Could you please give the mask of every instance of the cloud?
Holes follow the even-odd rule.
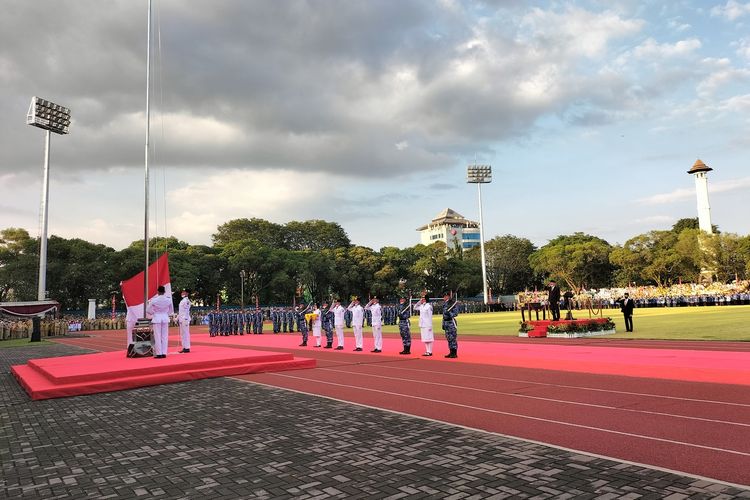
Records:
[[[695,198],[695,189],[689,189],[681,188],[668,193],[661,193],[637,200],[640,203],[651,205],[669,204],[683,201]],[[742,178],[717,182],[709,182],[709,195],[715,193],[728,192],[750,188],[750,176]]]
[[[692,54],[703,46],[699,40],[695,38],[678,41],[672,44],[668,43],[660,44],[652,38],[647,39],[633,50],[633,55],[638,58],[659,59],[677,57],[682,57]]]
[[[737,2],[736,0],[728,0],[726,4],[722,6],[714,6],[711,10],[711,15],[717,17],[722,17],[730,21],[734,21],[746,15],[750,14],[750,2],[746,3]]]
[[[453,184],[439,183],[434,183],[429,186],[429,189],[440,191],[443,191],[457,189],[457,185]]]
[[[672,223],[676,220],[675,217],[667,215],[654,215],[635,219],[629,222],[630,225],[660,225]]]

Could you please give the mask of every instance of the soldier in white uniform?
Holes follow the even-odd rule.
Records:
[[[322,331],[321,326],[322,325],[321,318],[321,311],[317,302],[313,307],[313,314],[316,316],[312,323],[312,329],[313,335],[315,339],[315,347],[321,347],[321,335]]]
[[[371,312],[372,322],[372,330],[374,342],[374,349],[370,352],[374,353],[378,353],[382,352],[382,309],[379,303],[379,299],[377,297],[373,297],[364,308]]]
[[[337,337],[337,346],[334,350],[344,350],[344,327],[345,321],[344,317],[346,310],[340,303],[340,299],[336,299],[333,305],[330,310],[334,315],[334,325]]]
[[[419,311],[420,316],[419,321],[421,340],[425,346],[425,352],[422,356],[432,356],[432,346],[434,341],[433,322],[433,306],[428,302],[426,297],[422,297],[418,303],[414,305],[414,309]]]
[[[179,304],[178,311],[178,320],[180,332],[181,344],[182,349],[178,353],[190,353],[190,333],[189,329],[190,325],[190,311],[191,303],[189,297],[190,291],[184,288],[181,293],[182,298]]]
[[[158,295],[150,301],[146,310],[147,314],[151,316],[154,335],[154,358],[166,358],[168,346],[168,331],[170,316],[174,314],[174,309],[171,297],[166,297],[164,285],[157,288]]]
[[[355,340],[355,347],[354,351],[359,352],[363,351],[363,332],[364,310],[360,303],[358,297],[354,297],[353,301],[346,309],[352,312],[352,318],[351,322],[353,329]]]

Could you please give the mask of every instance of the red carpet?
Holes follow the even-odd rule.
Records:
[[[718,350],[655,349],[636,347],[613,347],[576,344],[575,338],[564,344],[537,343],[475,342],[459,339],[458,360],[449,360],[442,358],[447,352],[446,342],[437,337],[434,350],[435,354],[429,361],[478,363],[490,365],[539,369],[688,381],[745,385],[750,385],[750,353]],[[279,349],[293,349],[297,352],[324,351],[310,346],[315,342],[311,339],[307,347],[298,348],[299,335],[279,334],[210,337],[199,334],[193,336],[193,344]],[[411,356],[400,356],[396,353],[402,349],[400,338],[384,338],[383,353],[376,356],[383,358],[392,356],[400,359],[419,358],[423,352],[421,342],[413,340]],[[371,357],[372,339],[365,335],[365,351],[355,355]],[[350,353],[353,347],[353,340],[347,335],[345,352]]]
[[[201,347],[188,354],[171,354],[165,359],[145,358],[125,358],[124,350],[120,351],[30,360],[27,365],[14,365],[11,371],[33,400],[82,395],[215,377],[315,367],[315,359],[295,358],[292,354],[221,347]]]

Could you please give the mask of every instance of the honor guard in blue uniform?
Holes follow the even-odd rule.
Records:
[[[442,327],[443,328],[450,352],[444,358],[457,358],[457,323],[455,319],[459,312],[458,301],[451,298],[452,294],[449,292],[445,292],[444,297]]]
[[[212,311],[210,312],[209,312],[207,316],[208,320],[209,332],[210,337],[215,337],[217,333],[218,327],[217,329],[216,314]]]
[[[263,325],[264,317],[262,309],[257,308],[255,312],[254,319],[255,328],[254,333],[263,334]]]
[[[240,335],[244,335],[244,331],[246,323],[246,318],[244,313],[241,312],[237,314],[238,320],[238,331]]]
[[[351,310],[347,309],[344,316],[344,320],[345,322],[346,328],[351,328],[352,324],[352,322],[353,314]]]
[[[287,316],[287,320],[289,328],[289,333],[291,333],[295,332],[295,316],[296,316],[293,309],[290,309],[286,312]]]
[[[326,338],[326,346],[323,347],[325,348],[331,349],[333,346],[333,331],[334,315],[329,306],[327,302],[323,302],[323,306],[321,309],[321,313],[322,317],[321,319],[322,327],[325,332]]]
[[[278,311],[276,308],[272,308],[270,312],[273,329],[273,333],[277,335],[280,331],[280,324]]]
[[[368,327],[371,327],[372,325],[372,315],[371,311],[366,309],[365,312],[365,320]]]
[[[411,342],[410,325],[410,318],[411,314],[410,299],[408,302],[406,298],[401,298],[398,307],[397,312],[399,320],[398,324],[403,346],[403,350],[398,354],[405,355],[409,355],[410,353]]]
[[[286,311],[282,309],[278,311],[280,324],[281,324],[281,330],[284,334],[288,332],[288,325]]]
[[[311,309],[309,305],[305,307],[301,303],[297,309],[296,313],[298,325],[300,325],[300,332],[302,336],[302,343],[298,346],[307,346],[308,336],[308,327],[307,322],[305,318],[305,314]]]

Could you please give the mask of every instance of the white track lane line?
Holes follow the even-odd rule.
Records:
[[[324,381],[272,372],[263,375],[299,380],[309,383],[323,384],[383,394],[451,406],[483,412],[549,423],[612,434],[688,447],[747,457],[750,457],[750,453],[734,450],[708,446],[661,438],[614,430],[592,426],[542,418],[462,404],[394,392]]]
[[[674,414],[662,412],[624,408],[606,405],[580,402],[535,396],[485,389],[475,388],[471,387],[410,379],[409,382],[478,392],[543,401],[611,410],[652,415],[707,422],[739,426],[744,427],[750,427],[750,424],[737,422]],[[364,377],[373,377],[403,382],[405,379],[359,372],[349,371],[333,368],[327,368],[321,367],[320,370],[342,373],[353,375],[360,375]]]
[[[371,366],[375,367],[420,372],[437,373],[449,376],[472,378],[536,385],[582,390],[617,394],[641,396],[674,400],[733,406],[744,407],[750,407],[750,404],[682,397],[648,393],[642,393],[629,391],[625,391],[559,384],[541,382],[535,381],[503,378],[441,371],[391,366],[384,366],[376,364],[363,364],[363,366]],[[597,375],[589,373],[576,373],[580,375]],[[484,365],[489,366],[500,367],[495,365]]]

